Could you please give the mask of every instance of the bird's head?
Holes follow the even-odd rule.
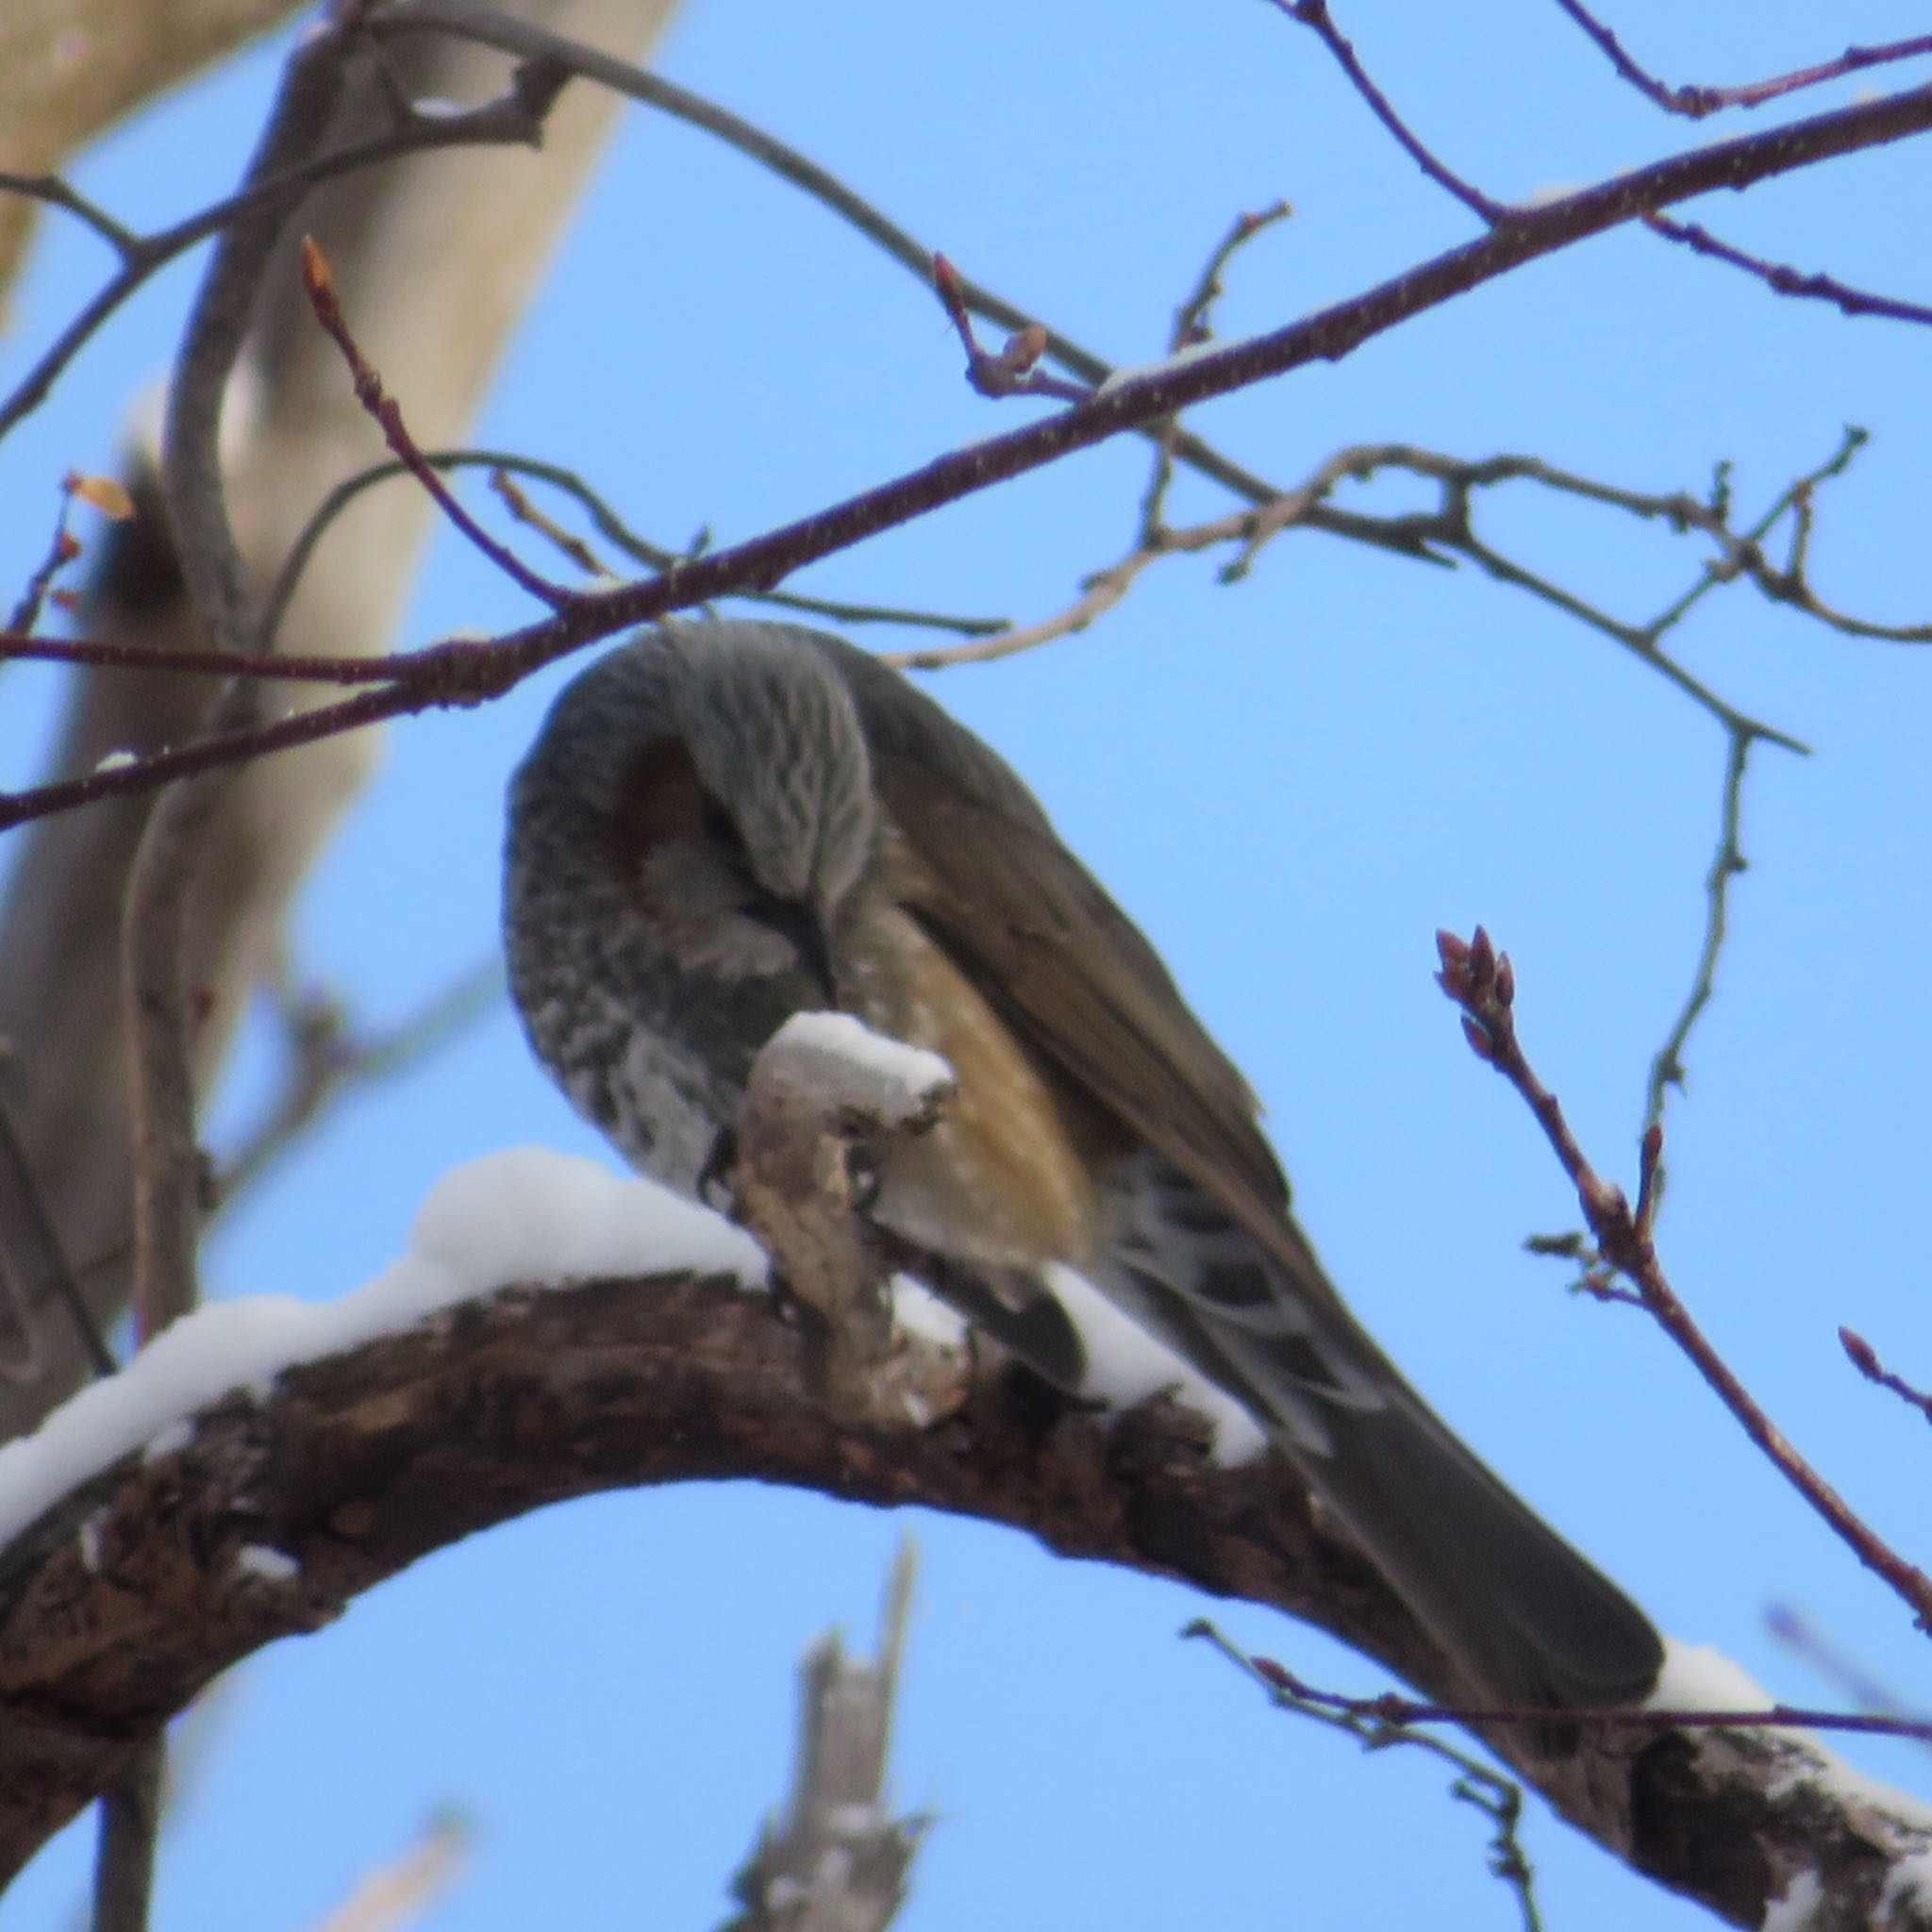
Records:
[[[804,631],[749,622],[671,627],[633,648],[649,657],[663,729],[640,741],[622,776],[614,824],[625,858],[666,948],[686,967],[738,981],[805,972],[827,1003],[835,996],[829,934],[877,845],[877,815],[865,738],[844,680]]]

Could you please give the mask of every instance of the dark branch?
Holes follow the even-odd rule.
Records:
[[[357,1595],[430,1551],[531,1508],[601,1490],[725,1477],[795,1484],[870,1505],[924,1504],[1026,1530],[1061,1554],[1119,1563],[1287,1611],[1337,1633],[1428,1693],[1448,1689],[1443,1663],[1362,1558],[1311,1520],[1303,1498],[1267,1464],[1218,1470],[1206,1458],[1199,1428],[1162,1405],[1120,1421],[1072,1410],[1043,1424],[1036,1396],[1013,1405],[1002,1382],[971,1384],[939,1424],[921,1427],[901,1406],[834,1413],[806,1395],[802,1337],[774,1318],[769,1301],[722,1282],[675,1275],[548,1290],[509,1289],[335,1357],[286,1371],[267,1398],[242,1390],[201,1411],[191,1441],[172,1455],[133,1454],[76,1488],[0,1557],[0,1863],[9,1872],[127,1764],[145,1730],[238,1659],[279,1637],[325,1625]],[[1778,1872],[1812,1868],[1832,1898],[1874,1907],[1892,1860],[1923,1846],[1905,1806],[1891,1817],[1868,1787],[1850,1799],[1830,1786],[1829,1759],[1800,1737],[1729,1729],[1705,1737],[1591,1735],[1579,1757],[1536,1771],[1538,1787],[1568,1817],[1643,1871],[1742,1925],[1759,1924]],[[243,1553],[267,1548],[288,1559],[268,1569]]]

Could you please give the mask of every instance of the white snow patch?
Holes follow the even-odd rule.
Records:
[[[1823,1888],[1815,1873],[1806,1870],[1794,1875],[1786,1890],[1779,1897],[1769,1902],[1761,1924],[1761,1932],[1807,1932],[1824,1899]]]
[[[411,110],[419,117],[425,119],[450,119],[458,118],[470,110],[463,103],[444,97],[433,96],[423,96],[410,101]]]
[[[102,1529],[109,1513],[105,1507],[92,1512],[80,1524],[77,1540],[83,1565],[90,1574],[98,1574],[103,1563]]]
[[[333,1302],[308,1305],[284,1296],[256,1297],[201,1307],[172,1324],[119,1374],[89,1386],[50,1415],[38,1432],[0,1447],[0,1545],[11,1541],[54,1503],[118,1459],[166,1437],[198,1410],[235,1390],[270,1388],[282,1371],[408,1327],[437,1309],[517,1281],[544,1282],[683,1270],[733,1275],[747,1288],[763,1285],[765,1258],[747,1234],[647,1179],[614,1175],[592,1161],[531,1147],[487,1156],[445,1174],[433,1188],[417,1217],[406,1254],[373,1280]]]
[[[745,1287],[761,1287],[766,1279],[765,1257],[750,1236],[714,1212],[646,1178],[615,1174],[593,1160],[530,1146],[481,1158],[439,1180],[417,1215],[407,1257],[378,1282],[417,1261],[452,1279],[454,1292],[434,1282],[425,1284],[425,1309],[514,1282],[589,1278],[686,1270],[734,1275]]]
[[[1802,1787],[1813,1788],[1839,1808],[1849,1811],[1866,1809],[1932,1840],[1932,1806],[1898,1789],[1868,1776],[1822,1745],[1815,1735],[1797,1726],[1779,1725],[1771,1733],[1784,1745],[1780,1765],[1767,1782],[1767,1796],[1777,1802]],[[1711,1647],[1687,1645],[1666,1637],[1664,1668],[1645,1707],[1665,1710],[1760,1712],[1776,1708],[1777,1701],[1737,1664]],[[1912,1883],[1932,1879],[1932,1852]],[[1793,1916],[1790,1926],[1802,1926],[1807,1921]],[[1932,1902],[1932,1884],[1927,1884],[1926,1898]]]
[[[1225,1468],[1257,1457],[1268,1446],[1265,1435],[1249,1412],[1106,1298],[1082,1274],[1063,1265],[1051,1264],[1041,1272],[1055,1296],[1064,1307],[1081,1340],[1087,1357],[1087,1373],[1079,1393],[1123,1409],[1169,1391],[1183,1406],[1202,1415],[1210,1424],[1212,1458]]]
[[[1689,1645],[1665,1637],[1665,1659],[1657,1686],[1645,1703],[1648,1708],[1690,1711],[1765,1711],[1777,1701],[1737,1664],[1711,1646]]]
[[[1521,198],[1515,206],[1527,210],[1538,209],[1565,200],[1577,193],[1588,184],[1580,182],[1553,181],[1538,186]]]
[[[891,1285],[892,1325],[904,1334],[939,1348],[951,1349],[964,1345],[970,1328],[962,1316],[914,1277],[901,1273],[893,1276]]]
[[[877,1833],[885,1823],[882,1809],[874,1803],[850,1802],[832,1807],[825,1820],[828,1830],[835,1836],[851,1839],[864,1838]]]
[[[196,1433],[195,1424],[190,1418],[178,1417],[157,1431],[143,1446],[142,1458],[144,1464],[150,1464],[180,1453],[192,1444]]]
[[[285,1583],[300,1575],[301,1566],[298,1560],[284,1551],[270,1545],[252,1543],[242,1546],[236,1554],[234,1561],[237,1571],[270,1582]]]
[[[137,754],[125,748],[111,750],[103,755],[96,762],[93,771],[98,774],[131,766],[137,761]]]
[[[796,1056],[797,1076],[803,1082],[835,1088],[853,1104],[876,1112],[887,1124],[921,1109],[952,1091],[956,1081],[951,1066],[939,1055],[878,1034],[846,1012],[818,1012],[792,1015],[776,1032],[763,1053]],[[824,1082],[812,1078],[815,1062],[826,1063]]]
[[[1174,372],[1192,362],[1235,347],[1253,338],[1211,339],[1188,345],[1160,360],[1147,363],[1116,367],[1100,384],[1094,393],[1103,394],[1131,383]]]

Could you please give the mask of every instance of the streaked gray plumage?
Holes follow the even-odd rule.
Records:
[[[886,1150],[874,1211],[881,1222],[958,1265],[946,1290],[1056,1380],[1078,1386],[1079,1340],[1040,1281],[1044,1263],[1066,1262],[1249,1408],[1460,1668],[1473,1694],[1508,1705],[1581,1707],[1637,1699],[1653,1686],[1662,1653],[1641,1613],[1517,1500],[1430,1412],[1346,1311],[1289,1212],[1287,1185],[1259,1131],[1246,1085],[1193,1018],[1150,945],[1062,844],[1029,792],[993,753],[904,680],[838,639],[787,625],[704,622],[648,634],[598,660],[562,692],[510,790],[505,927],[512,990],[537,1052],[575,1102],[641,1169],[691,1192],[760,1046],[791,1013],[836,1006],[953,1061],[959,1095],[933,1135]]]

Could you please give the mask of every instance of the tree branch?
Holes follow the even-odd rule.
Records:
[[[223,1670],[275,1638],[325,1626],[352,1598],[429,1552],[534,1507],[603,1490],[727,1477],[796,1484],[874,1506],[922,1504],[1022,1528],[1061,1554],[1116,1563],[1277,1608],[1330,1630],[1428,1692],[1448,1690],[1443,1663],[1363,1558],[1311,1519],[1307,1501],[1270,1465],[1215,1468],[1193,1421],[1161,1403],[1119,1421],[1069,1409],[1043,1423],[1037,1392],[1015,1404],[1001,1381],[975,1380],[939,1424],[921,1425],[899,1404],[832,1411],[805,1393],[803,1337],[734,1284],[682,1274],[552,1289],[515,1288],[434,1314],[405,1331],[286,1372],[266,1397],[242,1390],[202,1409],[177,1448],[163,1440],[76,1487],[0,1557],[0,1865],[8,1873],[126,1765],[146,1731]],[[1563,1814],[1618,1856],[1739,1924],[1757,1924],[1792,1871],[1813,1869],[1848,1926],[1872,1911],[1892,1862],[1927,1842],[1918,1808],[1831,1785],[1831,1759],[1801,1736],[1734,1730],[1647,1740],[1591,1735],[1575,1759],[1524,1770]],[[1892,1927],[1932,1925],[1932,1915],[1906,1902]],[[935,1375],[959,1371],[908,1341]]]
[[[100,798],[138,793],[180,775],[322,740],[398,715],[442,706],[469,706],[503,694],[525,676],[590,642],[703,602],[749,590],[769,590],[801,567],[952,502],[1124,432],[1145,430],[1186,407],[1319,360],[1337,360],[1384,331],[1532,260],[1635,219],[1657,207],[1722,188],[1740,189],[1790,170],[1932,129],[1932,89],[1865,102],[1777,129],[1683,154],[1534,208],[1514,208],[1488,233],[1350,299],[1279,329],[1191,359],[1159,366],[1029,426],[946,455],[856,497],[737,545],[687,560],[649,582],[575,595],[557,615],[488,644],[446,643],[397,658],[395,684],[254,730],[227,733],[120,768],[10,795],[0,794],[0,829]]]

